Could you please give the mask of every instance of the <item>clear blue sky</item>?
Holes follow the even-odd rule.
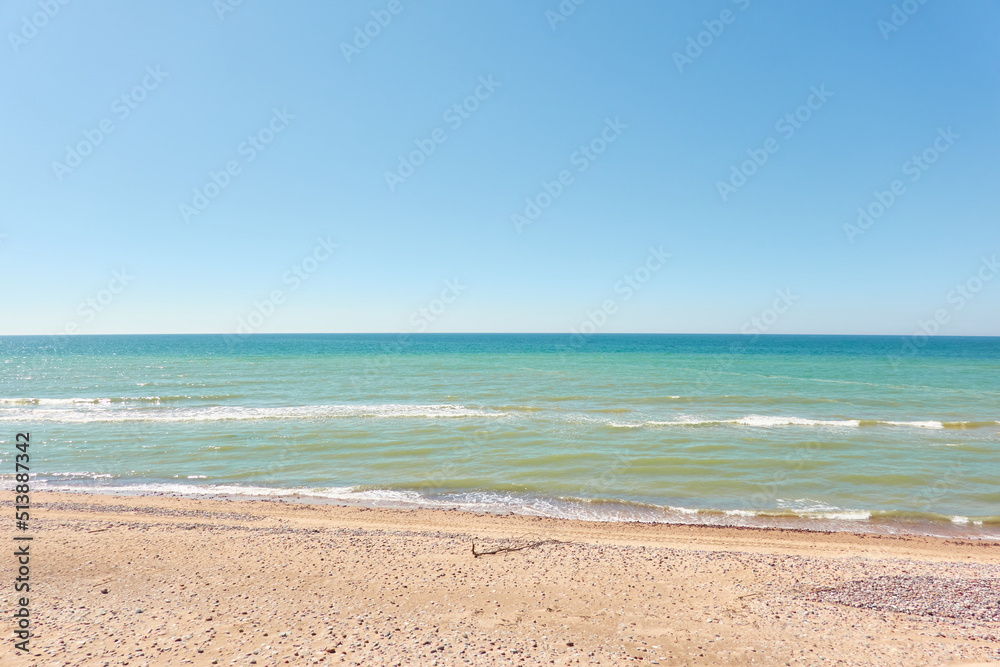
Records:
[[[947,316],[939,334],[1000,334],[1000,274],[982,260],[1000,252],[1000,9],[994,0],[912,2],[893,19],[893,1],[860,0],[824,3],[750,0],[686,3],[586,1],[564,18],[557,0],[488,3],[423,0],[281,3],[246,0],[226,13],[210,0],[120,4],[11,0],[1,6],[0,100],[0,334],[81,333],[231,332],[244,320],[257,332],[570,331],[609,301],[613,312],[600,320],[602,332],[738,332],[774,305],[777,290],[791,289],[793,304],[766,326],[769,333],[909,334],[940,310]],[[898,179],[901,193],[860,235],[845,229]],[[512,222],[563,170],[562,192],[529,225]],[[752,154],[768,157],[745,182],[721,196],[719,183]],[[416,141],[435,150],[399,182],[399,157],[418,149]],[[326,261],[307,260],[304,281],[293,270],[314,253],[325,259],[319,237],[339,245]],[[195,215],[183,213],[206,188],[217,196]],[[657,272],[641,268],[659,247],[671,256]],[[378,18],[391,20],[366,42],[355,33]],[[936,161],[921,168],[908,160],[925,152]],[[796,111],[808,120],[775,125]],[[210,173],[228,185],[216,194]],[[577,152],[592,142],[599,155]]]

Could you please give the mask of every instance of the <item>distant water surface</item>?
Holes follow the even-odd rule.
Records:
[[[928,338],[918,348],[891,337],[665,335],[318,335],[0,337],[0,437],[5,481],[11,482],[14,433],[31,431],[32,470],[38,489],[290,497],[319,501],[407,507],[446,507],[599,520],[636,520],[1000,537],[1000,338]]]

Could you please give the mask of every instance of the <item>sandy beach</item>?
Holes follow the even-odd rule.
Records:
[[[362,664],[366,665],[621,664],[702,665],[907,665],[977,664],[1000,660],[1000,544],[930,538],[777,530],[571,521],[518,516],[489,516],[442,510],[391,510],[267,501],[206,500],[174,497],[130,497],[35,492],[32,511],[31,656],[15,655],[9,639],[2,664],[35,665],[197,665]]]

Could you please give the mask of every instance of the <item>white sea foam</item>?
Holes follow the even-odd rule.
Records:
[[[228,396],[141,396],[112,398],[0,398],[0,422],[21,422],[26,421],[68,423],[131,422],[201,422],[297,419],[372,418],[502,417],[513,416],[523,419],[560,419],[572,422],[601,424],[612,428],[633,429],[648,427],[689,427],[734,425],[756,428],[802,427],[837,428],[876,427],[903,427],[938,430],[946,427],[944,422],[935,420],[823,419],[795,416],[750,414],[739,418],[715,418],[681,415],[673,419],[654,419],[636,420],[597,417],[578,413],[553,414],[526,406],[492,408],[467,406],[456,404],[425,404],[319,405],[264,407],[228,405],[204,405],[166,408],[163,404],[192,399],[218,401],[236,398]],[[987,424],[991,422],[955,422],[961,424]]]
[[[109,479],[114,477],[114,475],[103,473],[80,471],[76,471],[72,472],[62,472],[46,473],[47,476],[60,477],[64,477],[72,479]],[[31,473],[32,477],[37,473]]]
[[[89,404],[110,405],[114,401],[110,398],[39,398],[28,397],[24,398],[0,398],[0,405],[35,405],[44,406],[67,405],[84,405]],[[136,399],[117,399],[121,401],[130,400],[145,400],[138,398]]]
[[[897,426],[907,426],[920,428],[937,429],[943,429],[944,427],[942,422],[938,421],[885,421],[881,423]]]
[[[749,415],[749,416],[729,422],[747,426],[762,427],[791,426],[823,426],[846,427],[856,427],[860,425],[860,420],[823,420],[794,417],[773,416],[765,415]]]
[[[838,512],[827,512],[808,514],[805,513],[798,515],[807,518],[819,518],[835,520],[850,521],[868,521],[872,516],[870,511],[862,510],[846,510]]]
[[[682,418],[680,419],[667,421],[651,420],[644,422],[644,425],[657,426],[694,426],[718,424],[719,423],[724,423],[716,420],[705,420],[689,418]]]
[[[866,510],[841,508],[821,501],[808,498],[801,498],[790,500],[778,498],[776,503],[780,511],[784,511],[803,518],[836,520],[843,521],[867,521],[872,517],[871,512]]]
[[[735,509],[733,510],[727,510],[723,512],[726,516],[732,516],[749,517],[756,516],[758,513],[752,510]]]
[[[401,508],[454,509],[480,513],[499,514],[513,513],[522,515],[604,522],[670,523],[704,525],[803,528],[894,533],[912,531],[918,527],[910,522],[904,526],[883,521],[871,521],[873,513],[867,510],[838,508],[822,502],[803,499],[792,501],[779,500],[777,509],[709,509],[659,505],[605,499],[557,498],[496,491],[473,491],[430,494],[408,489],[375,489],[368,487],[340,487],[280,488],[226,484],[184,483],[132,483],[121,485],[92,485],[68,484],[60,481],[36,481],[38,490],[134,495],[227,496],[249,498],[299,500],[306,502]],[[950,522],[958,531],[972,525],[982,528],[983,521],[955,515]],[[917,532],[932,535],[953,534],[938,527],[928,526]],[[92,473],[68,473],[82,478]],[[995,531],[981,536],[995,538]]]
[[[215,401],[222,401],[240,398],[242,395],[172,395],[170,396],[137,396],[115,397],[82,397],[60,398],[16,397],[0,398],[0,406],[76,406],[83,407],[96,406],[101,407],[113,405],[119,407],[123,404],[159,404],[163,402],[185,401],[190,400]]]
[[[760,428],[770,428],[792,426],[842,428],[858,428],[865,422],[875,425],[901,426],[931,429],[944,429],[941,421],[896,421],[849,419],[817,419],[792,416],[764,415],[752,414],[738,419],[701,419],[688,417],[671,420],[649,420],[642,422],[608,422],[610,426],[634,428],[645,426],[705,426],[730,424]]]
[[[449,404],[421,405],[399,404],[370,405],[324,405],[281,407],[216,406],[142,410],[132,408],[92,409],[88,406],[76,409],[33,409],[27,412],[13,411],[0,411],[0,421],[34,421],[68,423],[115,422],[197,422],[295,419],[360,418],[437,418],[460,417],[501,417],[508,413]]]
[[[824,420],[793,417],[752,414],[738,419],[719,419],[715,420],[707,419],[685,418],[674,420],[650,420],[643,423],[643,425],[656,426],[702,426],[728,424],[766,428],[788,426],[852,427],[860,426],[860,420]]]

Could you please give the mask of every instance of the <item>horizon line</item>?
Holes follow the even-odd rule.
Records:
[[[182,332],[138,333],[10,334],[0,333],[0,338],[28,337],[49,338],[78,338],[124,336],[217,336],[243,338],[273,336],[306,336],[310,335],[331,336],[365,336],[369,335],[418,337],[425,336],[460,335],[503,336],[526,335],[575,336],[589,338],[607,336],[713,336],[770,337],[810,336],[841,337],[893,337],[958,338],[1000,338],[1000,334],[954,334],[950,335],[915,333],[904,334],[840,333],[771,333],[713,332],[598,332],[590,333],[568,332],[468,332],[464,331],[446,332],[379,332],[255,332],[247,333],[225,332]]]

